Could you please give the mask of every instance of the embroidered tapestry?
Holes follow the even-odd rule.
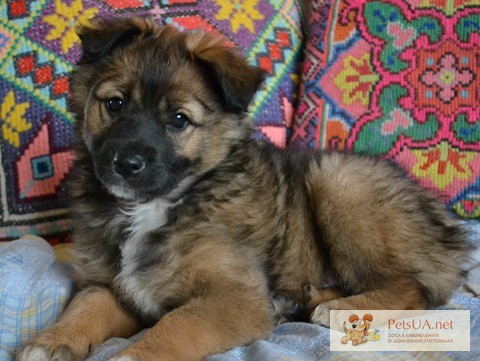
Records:
[[[471,219],[480,217],[480,1],[474,0],[314,0],[302,80],[302,92],[291,139],[292,144],[313,147],[317,149],[333,149],[381,156],[397,163],[422,185],[432,190],[458,215]]]

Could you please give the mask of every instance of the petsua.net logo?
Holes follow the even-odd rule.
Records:
[[[398,310],[339,310],[330,312],[330,351],[470,351],[470,310],[416,310],[412,311]]]
[[[371,330],[373,320],[373,316],[370,314],[364,314],[361,319],[357,314],[351,314],[348,319],[349,324],[347,327],[347,321],[344,321],[343,325],[343,329],[345,333],[341,340],[341,344],[346,344],[350,341],[353,346],[355,346],[366,343],[368,341],[376,341],[380,340],[380,336],[379,329]]]

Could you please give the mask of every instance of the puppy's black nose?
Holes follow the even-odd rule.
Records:
[[[138,154],[129,155],[123,156],[116,154],[113,160],[113,166],[115,171],[123,177],[127,177],[135,175],[141,172],[145,168],[146,164],[144,157]]]
[[[356,328],[356,325],[352,325],[352,328]]]

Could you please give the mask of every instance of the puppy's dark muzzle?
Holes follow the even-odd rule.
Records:
[[[128,178],[132,176],[139,175],[145,170],[147,162],[144,156],[140,154],[129,154],[123,155],[116,153],[113,158],[112,165],[115,172],[120,175],[124,178]]]
[[[184,175],[184,171],[188,163],[182,158],[177,156],[170,140],[166,133],[163,125],[156,119],[149,119],[145,117],[119,118],[94,144],[95,171],[97,176],[107,189],[113,190],[119,194],[124,191],[129,197],[131,193],[142,196],[158,196],[168,194],[178,183]]]

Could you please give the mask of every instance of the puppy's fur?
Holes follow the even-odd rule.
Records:
[[[383,161],[366,157],[276,150],[273,146],[252,142],[247,109],[264,76],[261,70],[250,66],[218,37],[180,32],[172,28],[159,28],[150,20],[135,18],[93,22],[93,27],[80,29],[84,54],[73,77],[74,101],[79,123],[79,141],[72,188],[76,243],[84,286],[59,322],[29,343],[19,354],[17,360],[82,360],[92,348],[111,336],[128,337],[146,325],[153,326],[142,339],[111,359],[127,361],[196,360],[269,335],[274,321],[306,313],[311,322],[327,324],[329,309],[413,309],[442,305],[462,279],[460,267],[469,252],[463,234],[441,204],[411,181],[402,172]],[[340,286],[322,290],[326,268],[333,270]],[[294,304],[299,312],[291,312],[286,305]]]

